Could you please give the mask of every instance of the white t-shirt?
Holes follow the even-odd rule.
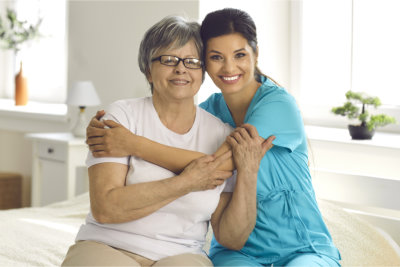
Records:
[[[82,225],[75,240],[90,240],[102,242],[111,246],[126,250],[153,260],[158,260],[165,257],[185,253],[203,253],[202,248],[204,244],[209,221],[218,204],[221,191],[232,192],[234,185],[234,178],[232,177],[225,183],[212,190],[193,192],[179,198],[151,214],[140,219],[124,223],[114,224],[102,224],[97,222],[90,212],[87,217],[86,224]],[[201,108],[197,107],[195,120],[191,129],[185,134],[178,134],[165,127],[160,120],[154,107],[151,97],[145,97],[118,101],[110,105],[104,119],[115,120],[137,135],[143,136],[160,143],[171,146],[211,154],[215,152],[232,130],[232,128]],[[157,180],[173,177],[174,173],[164,168],[135,157],[109,158],[94,158],[89,151],[87,159],[87,166],[105,162],[114,162],[129,165],[129,169],[126,179],[126,185]]]

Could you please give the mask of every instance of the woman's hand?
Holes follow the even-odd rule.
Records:
[[[227,143],[231,146],[233,154],[233,158],[236,168],[241,171],[258,172],[260,162],[263,157],[267,151],[273,147],[272,141],[275,139],[275,136],[271,136],[266,139],[260,137],[257,131],[256,127],[249,124],[245,124],[235,129],[226,139]]]
[[[133,155],[132,146],[135,140],[136,135],[135,135],[130,131],[120,124],[111,120],[106,120],[100,121],[101,117],[103,117],[105,113],[103,110],[96,112],[96,115],[91,120],[87,129],[87,137],[86,142],[89,146],[89,149],[92,153],[94,157],[122,157],[126,156]]]
[[[194,160],[185,168],[181,174],[187,181],[190,185],[191,191],[200,191],[212,189],[220,185],[233,174],[231,171],[221,171],[217,170],[220,165],[226,160],[232,156],[232,152],[230,150],[217,157],[213,155],[207,155]]]

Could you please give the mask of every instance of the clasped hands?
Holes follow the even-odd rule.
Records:
[[[218,156],[212,155],[206,155],[192,161],[181,174],[185,175],[197,180],[196,186],[193,191],[212,189],[221,184],[232,175],[232,171],[223,171],[218,169],[224,161],[229,159],[233,156],[233,161],[238,171],[258,172],[259,163],[267,151],[273,147],[272,141],[276,138],[273,135],[266,139],[259,136],[256,128],[249,124],[244,124],[238,127],[226,138],[226,142],[231,146],[230,150]],[[140,140],[141,136],[136,135],[122,125],[112,120],[100,120],[106,114],[102,109],[92,118],[87,128],[87,137],[86,142],[94,157],[112,157],[139,156],[140,144]]]

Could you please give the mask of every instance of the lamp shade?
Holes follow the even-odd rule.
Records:
[[[95,106],[100,104],[101,102],[98,96],[95,88],[92,82],[90,81],[76,81],[68,91],[67,99],[66,103],[70,105],[77,106]]]

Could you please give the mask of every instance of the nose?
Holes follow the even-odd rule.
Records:
[[[223,70],[227,73],[231,73],[233,72],[235,68],[235,64],[233,59],[228,58],[224,60],[223,65]]]
[[[179,64],[175,66],[175,73],[179,74],[186,73],[186,70],[187,72],[185,65],[184,67],[183,61],[181,61],[178,63]]]

